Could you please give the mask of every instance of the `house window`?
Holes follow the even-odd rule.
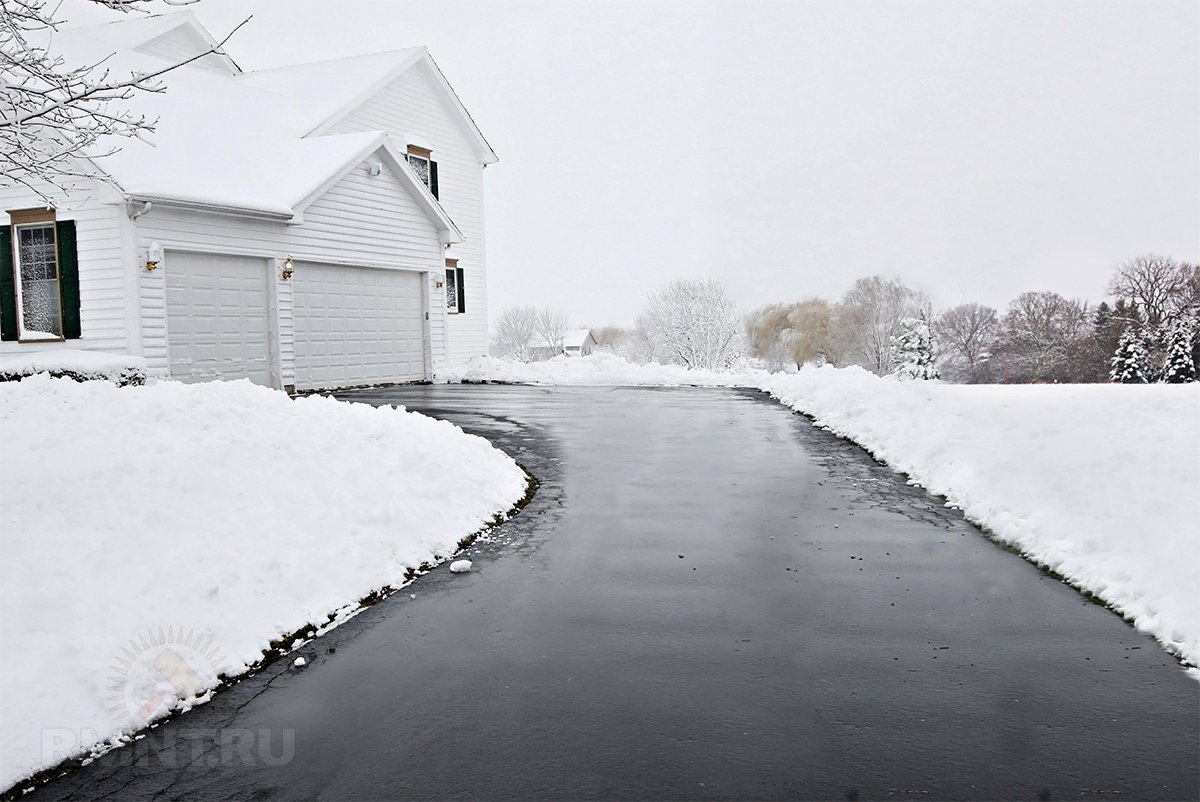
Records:
[[[15,285],[19,312],[20,340],[54,340],[62,338],[62,321],[60,288],[54,222],[14,225],[16,273]]]
[[[448,313],[464,313],[466,309],[465,302],[464,279],[463,269],[458,266],[458,259],[446,259],[446,278],[445,284],[446,292],[446,303]]]
[[[0,339],[34,342],[78,338],[80,333],[79,285],[75,225],[74,221],[57,221],[54,210],[35,209],[9,211],[10,225],[0,226]]]
[[[406,157],[410,166],[419,178],[436,198],[439,197],[437,163],[431,159],[432,153],[429,149],[410,144],[407,149]]]

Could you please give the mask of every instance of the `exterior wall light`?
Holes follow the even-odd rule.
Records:
[[[281,278],[286,281],[292,277],[294,270],[294,262],[292,257],[288,256],[284,261],[281,273]]]
[[[163,250],[161,245],[157,242],[151,242],[147,250],[147,254],[145,266],[146,271],[153,271],[163,260]]]

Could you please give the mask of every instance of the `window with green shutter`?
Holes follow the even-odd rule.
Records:
[[[464,270],[458,266],[458,259],[446,259],[446,267],[445,272],[446,278],[445,285],[446,291],[445,295],[447,310],[451,314],[466,313],[464,283]]]
[[[0,240],[0,339],[27,342],[54,341],[81,337],[78,266],[75,221],[56,221],[54,210],[34,209],[9,212],[11,225],[3,228]]]

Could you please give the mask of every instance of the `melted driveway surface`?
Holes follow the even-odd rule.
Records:
[[[1198,684],[1150,639],[1012,554],[857,449],[757,394],[732,390],[438,386],[347,392],[349,400],[400,404],[451,420],[505,448],[543,482],[534,503],[472,550],[474,571],[454,576],[443,567],[301,650],[309,665],[298,671],[283,660],[137,742],[33,793],[32,798],[427,799],[604,798],[1007,799],[1196,799],[1200,756]]]

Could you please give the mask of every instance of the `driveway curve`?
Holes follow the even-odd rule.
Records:
[[[282,661],[220,694],[215,700],[29,795],[33,799],[729,799],[1191,799],[1200,794],[1200,708],[1197,685],[1155,642],[982,535],[958,515],[845,442],[755,392],[737,390],[435,386],[352,391],[341,397],[376,404],[398,404],[450,420],[506,449],[541,480],[541,491],[523,512],[472,548],[475,570],[457,576],[441,568],[302,649],[303,670]],[[230,745],[230,732],[254,742]]]

